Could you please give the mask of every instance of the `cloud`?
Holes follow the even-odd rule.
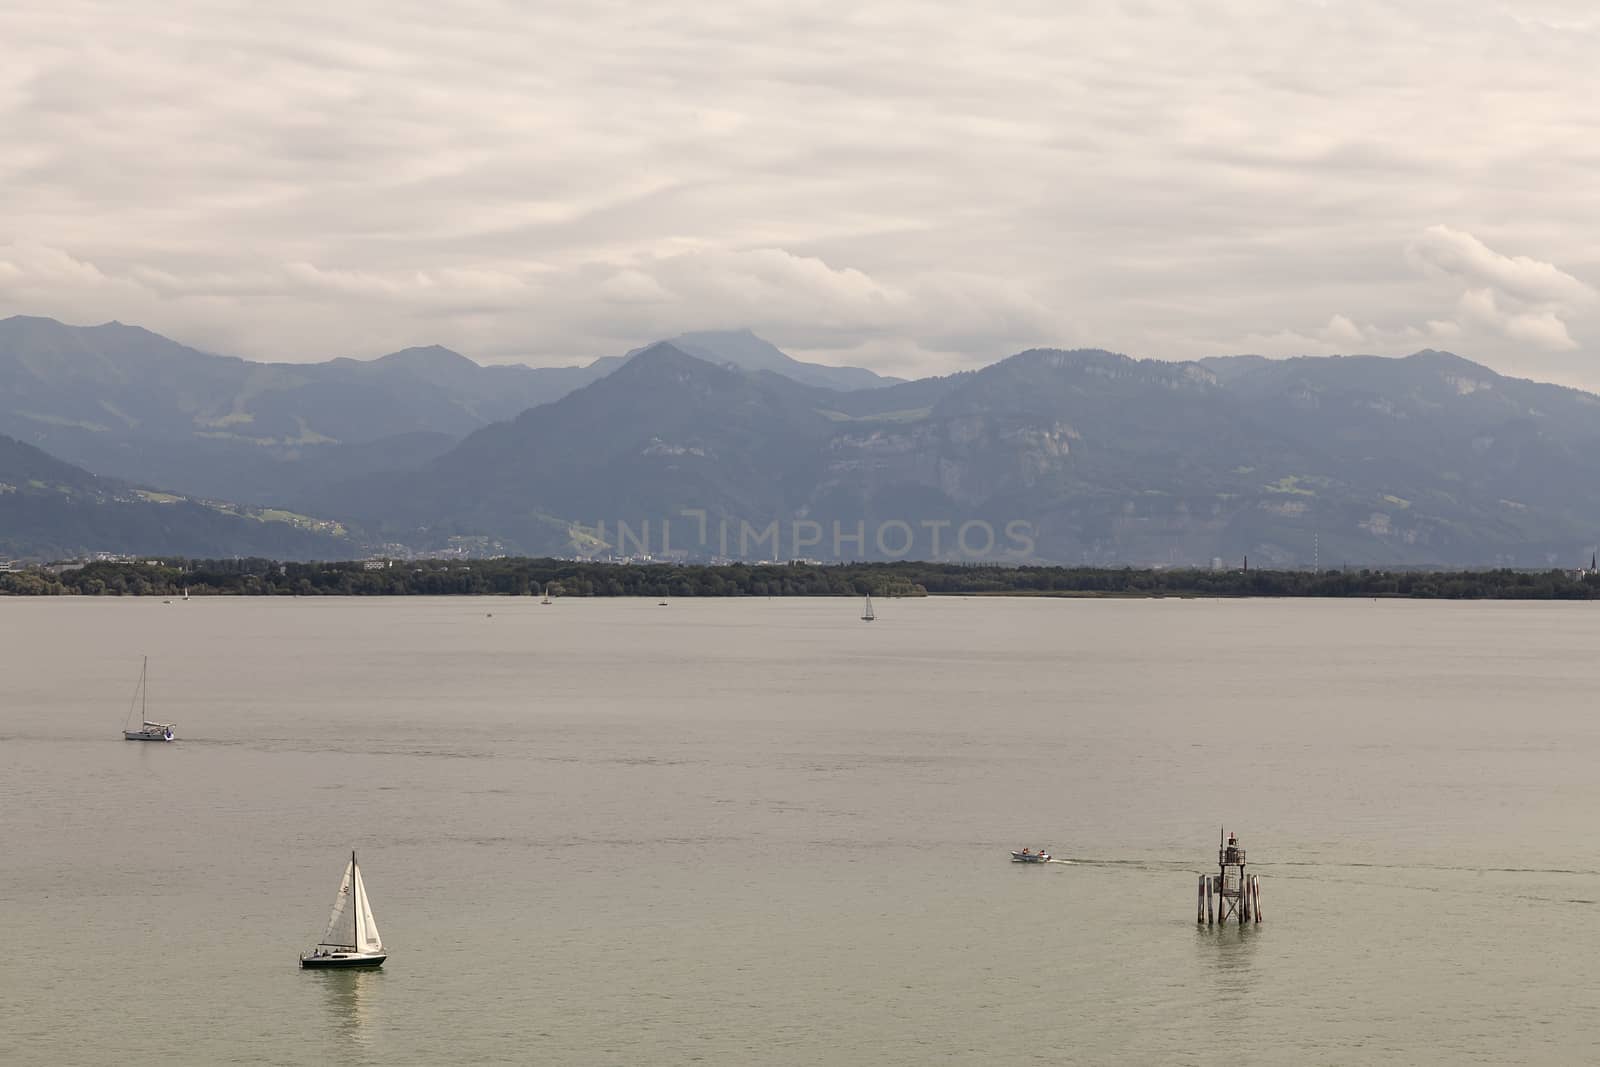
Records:
[[[1509,340],[1549,351],[1568,351],[1578,348],[1565,321],[1595,300],[1596,291],[1586,283],[1550,263],[1523,256],[1507,256],[1497,252],[1471,234],[1440,225],[1429,227],[1407,250],[1408,258],[1418,269],[1454,288],[1464,286],[1457,301],[1458,320],[1449,331],[1460,337],[1464,326],[1498,334]]]
[[[106,271],[94,262],[77,257],[62,249],[34,243],[18,242],[0,245],[0,300],[20,309],[31,307],[59,311],[95,306],[113,314],[102,313],[101,318],[109,318],[120,309],[126,311],[141,306],[140,298],[145,292],[138,282]]]
[[[1233,0],[1202,8],[1172,0],[1066,7],[1034,1],[983,13],[951,0],[819,1],[806,7],[671,0],[648,8],[570,0],[473,4],[447,18],[420,0],[277,3],[60,0],[49,5],[0,5],[0,190],[0,311],[137,322],[195,344],[257,357],[312,359],[439,341],[483,359],[563,362],[616,353],[682,329],[744,324],[815,358],[886,359],[898,373],[939,373],[1036,344],[1089,344],[1173,359],[1250,348],[1262,339],[1340,351],[1448,342],[1507,370],[1600,382],[1578,356],[1599,325],[1590,287],[1600,256],[1576,219],[1600,216],[1588,95],[1600,21],[1578,0],[1304,4]],[[1460,299],[1481,290],[1492,299],[1469,316]]]
[[[1500,332],[1510,339],[1530,343],[1549,350],[1569,350],[1577,347],[1563,321],[1551,310],[1509,311],[1500,307],[1501,301],[1492,288],[1480,288],[1463,293],[1458,303],[1461,322]]]
[[[1353,344],[1359,344],[1365,336],[1362,330],[1347,316],[1340,314],[1335,314],[1330,319],[1323,331],[1324,339],[1334,343]]]
[[[1593,302],[1597,294],[1588,284],[1550,263],[1523,256],[1505,256],[1471,234],[1440,225],[1431,226],[1404,248],[1404,259],[1413,267],[1458,294],[1453,305],[1454,318],[1427,319],[1420,327],[1403,322],[1387,326],[1371,323],[1361,325],[1343,313],[1334,313],[1322,327],[1308,331],[1291,329],[1252,333],[1245,339],[1254,351],[1275,355],[1405,351],[1423,344],[1481,344],[1491,336],[1547,352],[1569,352],[1579,348],[1568,327],[1568,320]]]
[[[646,272],[630,268],[619,271],[603,281],[598,288],[599,295],[605,300],[625,305],[639,304],[656,305],[670,303],[673,297],[656,279]]]
[[[1075,336],[1070,322],[1015,286],[948,271],[926,271],[907,274],[898,285],[887,284],[856,268],[833,266],[819,257],[801,256],[777,247],[737,252],[702,250],[660,257],[620,270],[601,283],[600,289],[622,306],[615,310],[631,328],[642,329],[647,322],[666,332],[749,326],[827,361],[831,352],[887,351],[901,364],[912,350],[935,356],[945,364],[966,362],[959,354],[976,348],[988,361],[1030,344],[1059,342]],[[913,337],[922,339],[909,346],[892,342]]]
[[[1517,300],[1531,304],[1575,304],[1593,299],[1595,292],[1592,287],[1549,263],[1523,256],[1508,256],[1495,252],[1472,234],[1441,225],[1433,225],[1408,247],[1408,255],[1421,269],[1498,291]]]

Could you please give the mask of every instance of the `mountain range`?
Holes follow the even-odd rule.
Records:
[[[1600,530],[1600,493],[1584,475],[1600,438],[1600,396],[1504,376],[1447,352],[1273,360],[1244,356],[1180,363],[1135,359],[1099,350],[1028,350],[979,370],[907,382],[795,361],[749,332],[690,334],[577,368],[482,367],[446,349],[412,349],[370,361],[265,365],[205,354],[131,326],[70,327],[39,319],[0,320],[0,430],[99,474],[146,488],[338,522],[344,551],[381,544],[428,551],[471,542],[481,551],[755,558],[975,558],[1109,564],[1251,562],[1542,566],[1586,560]]]
[[[585,366],[536,368],[520,365],[482,365],[441,346],[414,347],[367,361],[345,358],[319,363],[258,363],[206,353],[121,322],[77,328],[46,318],[19,316],[0,320],[0,431],[102,475],[265,505],[300,498],[309,488],[382,470],[407,468],[445,453],[468,433],[556,400],[625,364],[629,356],[607,357]],[[893,381],[856,368],[834,368],[795,361],[745,330],[691,334],[681,342],[705,360],[787,373],[796,378],[838,388],[862,388]]]
[[[142,554],[212,558],[240,555],[284,559],[338,558],[350,555],[354,546],[343,526],[277,510],[253,508],[138,489],[111,479],[103,479],[12,438],[0,435],[0,555],[58,559],[98,552],[132,552]]]

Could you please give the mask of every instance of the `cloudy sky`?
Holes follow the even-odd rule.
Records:
[[[1246,351],[1275,355],[1449,348],[1506,372],[1600,388],[1600,15],[1591,0],[1016,1],[1002,5],[886,0],[631,2],[580,0],[208,3],[57,0],[0,6],[0,312],[138,323],[198,346],[245,356],[300,361],[441,342],[483,361],[580,362],[684,330],[749,326],[798,356],[911,376],[985,363],[1030,345],[1093,346],[1170,359]]]

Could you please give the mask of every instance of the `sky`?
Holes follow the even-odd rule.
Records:
[[[798,357],[913,377],[981,365],[1030,346],[1096,347],[1167,360],[1246,352],[1277,356],[1447,349],[1515,375],[1600,389],[1600,10],[1589,0],[1018,1],[995,6],[918,0],[410,2],[53,2],[0,7],[0,313],[136,323],[201,348],[259,359],[310,361],[438,342],[483,362],[580,363],[687,330],[749,327]]]

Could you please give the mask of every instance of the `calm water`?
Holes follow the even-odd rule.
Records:
[[[0,602],[0,905],[0,1060],[8,1063],[727,1064],[1577,1062],[1600,1059],[1600,722],[1594,702],[1600,613],[1587,606],[1333,602],[884,601],[870,626],[852,601],[628,601],[152,599]],[[294,957],[318,937],[350,848],[356,847],[392,958],[378,974],[301,973]],[[1266,921],[1260,928],[1195,928],[1194,873],[1209,865],[1224,821],[1256,860]],[[179,722],[177,745],[126,744],[119,734],[144,654],[151,656],[151,715]],[[1008,849],[1047,845],[1073,865],[1011,866]]]

